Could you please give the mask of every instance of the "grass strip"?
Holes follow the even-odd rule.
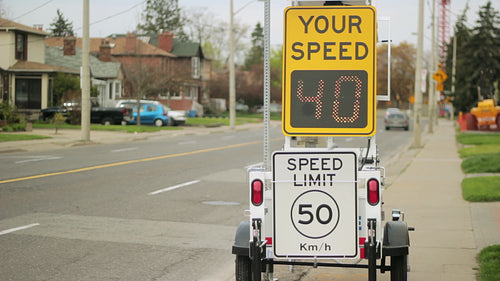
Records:
[[[488,144],[484,145],[478,145],[470,147],[465,147],[460,149],[459,152],[461,158],[465,158],[477,155],[489,154],[496,153],[500,153],[500,145],[494,144]]]
[[[461,133],[457,135],[457,141],[462,144],[467,145],[474,145],[495,144],[500,145],[500,134],[498,133]]]
[[[491,153],[493,154],[478,155],[467,158],[463,160],[461,166],[465,174],[472,173],[500,173],[500,153]]]
[[[31,140],[35,140],[51,138],[52,137],[39,135],[21,134],[8,134],[0,133],[0,142],[16,141]]]
[[[465,200],[472,202],[487,202],[500,201],[500,177],[496,176],[489,176],[485,177],[475,177],[467,178],[463,179],[462,184],[462,195]]]
[[[496,281],[500,280],[500,245],[492,245],[481,250],[478,256],[478,258],[480,265],[480,273],[479,273],[481,281]]]

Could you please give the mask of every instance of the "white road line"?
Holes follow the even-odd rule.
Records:
[[[194,144],[197,142],[194,140],[190,140],[192,141],[187,141],[179,142],[178,145],[187,145]]]
[[[15,228],[9,229],[2,231],[0,231],[0,235],[3,235],[8,234],[13,232],[22,230],[30,228],[36,226],[41,225],[38,223],[34,223],[32,224],[31,224]]]
[[[155,195],[164,192],[173,190],[178,188],[195,184],[201,181],[199,180],[195,180],[193,181],[192,181],[180,184],[166,188],[155,191],[148,193],[148,195]]]
[[[30,162],[35,162],[47,160],[55,160],[62,159],[62,157],[50,156],[46,157],[42,157],[31,159],[16,161],[15,164],[20,164]]]
[[[129,148],[117,149],[110,151],[113,153],[124,152],[136,150],[139,148],[137,147],[131,147]]]

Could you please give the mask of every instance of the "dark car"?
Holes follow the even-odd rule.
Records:
[[[69,116],[68,115],[68,110],[64,107],[49,107],[41,110],[40,115],[40,120],[47,121],[53,118],[56,113],[60,113],[65,117]]]

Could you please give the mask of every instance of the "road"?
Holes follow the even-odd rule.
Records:
[[[246,167],[262,163],[262,129],[212,134],[201,136],[183,136],[111,145],[85,146],[64,150],[39,153],[6,153],[0,159],[0,275],[4,280],[230,280],[234,269],[234,258],[230,252],[236,228],[248,206],[248,191],[246,181]],[[412,137],[411,131],[385,131],[380,128],[377,135],[380,152],[384,159],[389,159],[406,146]],[[273,151],[282,148],[284,138],[278,126],[271,129],[271,147]],[[354,146],[367,140],[356,138],[339,138],[335,141],[342,147]]]

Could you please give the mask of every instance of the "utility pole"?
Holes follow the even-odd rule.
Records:
[[[455,34],[453,38],[453,57],[452,61],[453,65],[452,66],[452,79],[451,92],[454,98],[455,96],[456,70],[456,59],[457,39],[456,32],[453,34]],[[453,120],[454,118],[454,110],[453,103],[451,103],[450,106],[450,120]]]
[[[235,83],[235,77],[234,54],[234,15],[233,11],[234,9],[233,4],[233,0],[230,0],[230,45],[229,68],[229,111],[230,125],[230,129],[235,129],[235,120],[236,116],[235,107],[235,99],[236,94]]]
[[[82,141],[90,141],[90,112],[91,108],[90,103],[90,84],[89,49],[89,0],[83,0],[83,31],[82,54],[82,65],[81,78],[82,86],[81,109],[81,125]]]
[[[413,147],[421,147],[421,128],[422,106],[422,95],[421,88],[422,68],[423,46],[423,40],[424,36],[423,32],[424,12],[424,0],[419,0],[419,7],[418,30],[418,34],[417,53],[415,75],[415,80],[414,89],[415,97],[414,120],[414,136]]]
[[[428,132],[433,134],[434,128],[434,120],[436,117],[436,81],[433,79],[429,79],[430,83],[429,88],[429,113]],[[436,58],[435,43],[436,30],[435,17],[435,0],[432,0],[432,11],[431,26],[432,30],[431,45],[431,52],[430,73],[432,76],[436,71],[436,61],[435,56]]]

